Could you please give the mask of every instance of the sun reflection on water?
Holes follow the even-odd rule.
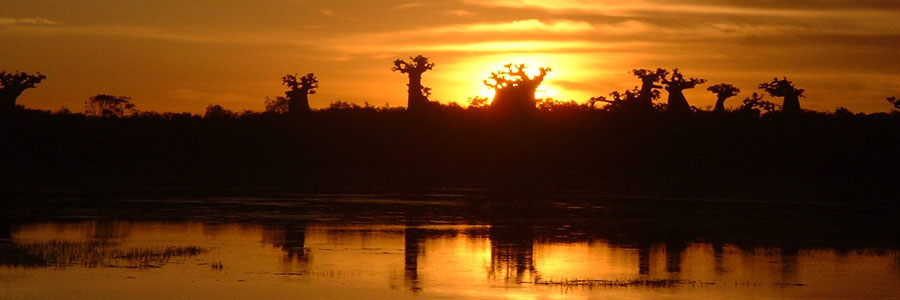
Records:
[[[800,250],[739,247],[705,242],[634,245],[616,245],[602,240],[560,243],[542,239],[529,230],[507,226],[444,226],[366,225],[336,226],[300,223],[265,225],[240,224],[163,223],[105,221],[101,222],[31,224],[16,227],[9,242],[1,246],[0,277],[11,283],[0,289],[3,295],[17,297],[62,298],[76,277],[96,283],[77,287],[87,292],[119,298],[140,298],[154,294],[143,286],[166,288],[181,295],[226,296],[262,296],[276,291],[329,297],[341,294],[389,299],[420,295],[443,298],[493,298],[526,299],[558,296],[561,290],[568,297],[586,297],[602,291],[580,287],[581,282],[629,282],[641,279],[641,285],[654,285],[656,280],[665,280],[666,292],[694,298],[726,298],[739,299],[765,295],[769,298],[791,298],[827,293],[879,296],[896,295],[900,277],[897,251],[864,250],[845,252],[823,249]],[[150,269],[129,269],[72,265],[62,268],[25,267],[30,245],[62,241],[53,245],[103,241],[112,247],[148,249],[154,247],[195,247],[203,250],[188,256],[167,256],[164,264]],[[602,289],[603,293],[640,298],[659,296],[660,289],[635,287],[619,289]],[[241,291],[226,283],[241,283]],[[27,279],[32,283],[23,285],[15,283]],[[347,291],[336,286],[351,287]]]

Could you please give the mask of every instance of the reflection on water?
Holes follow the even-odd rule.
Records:
[[[305,224],[299,223],[293,224],[271,225],[265,227],[263,230],[262,242],[273,245],[273,246],[281,249],[284,253],[283,261],[286,263],[294,263],[292,262],[303,263],[309,259],[309,249],[304,246],[306,238],[305,236],[306,230]]]
[[[611,243],[605,240],[558,241],[538,233],[533,224],[500,220],[488,225],[433,225],[410,221],[403,225],[341,225],[301,222],[269,224],[239,223],[87,221],[3,225],[0,235],[0,298],[65,298],[74,292],[96,298],[158,298],[160,289],[183,298],[250,298],[295,296],[350,299],[445,298],[586,298],[595,295],[644,299],[683,298],[744,299],[767,298],[812,298],[880,299],[900,297],[900,254],[894,250],[861,249],[851,250],[750,247],[714,242],[649,242],[630,245]],[[625,286],[586,286],[585,282],[618,282]],[[156,267],[143,269],[109,268],[143,263]],[[41,258],[40,263],[28,263],[22,258],[30,255]],[[31,268],[37,266],[62,266],[68,267]],[[221,263],[222,269],[209,267]]]

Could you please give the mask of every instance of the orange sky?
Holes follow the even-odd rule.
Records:
[[[424,76],[423,84],[433,88],[432,100],[466,102],[466,98],[487,93],[481,81],[506,62],[521,62],[553,68],[542,89],[547,96],[580,102],[640,84],[627,72],[633,68],[680,68],[686,75],[708,79],[710,84],[730,82],[744,89],[739,99],[756,90],[756,85],[784,75],[808,92],[803,107],[823,111],[844,106],[854,111],[871,112],[890,110],[886,96],[900,96],[900,0],[743,1],[739,0],[556,0],[486,0],[400,1],[272,0],[253,3],[235,0],[94,0],[90,1],[44,0],[18,1],[0,0],[0,70],[41,71],[48,79],[19,98],[19,103],[31,108],[54,109],[64,106],[80,112],[87,97],[101,93],[130,96],[141,110],[202,112],[207,105],[220,104],[231,110],[262,110],[265,98],[283,95],[280,77],[288,73],[316,73],[320,81],[319,93],[311,97],[312,107],[323,107],[336,100],[396,106],[406,104],[404,76],[390,71],[394,59],[423,54],[438,65]],[[702,108],[713,105],[715,98],[702,87],[685,93],[691,104]]]

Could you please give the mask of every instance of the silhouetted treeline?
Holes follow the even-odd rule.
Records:
[[[206,117],[189,114],[136,113],[124,118],[106,118],[20,109],[2,121],[0,132],[0,160],[3,183],[9,187],[25,189],[31,186],[162,184],[187,185],[270,185],[300,188],[339,186],[435,187],[460,186],[515,188],[522,187],[572,187],[624,192],[705,193],[745,194],[749,193],[844,194],[860,193],[894,195],[900,162],[900,114],[853,114],[845,110],[832,113],[805,112],[798,115],[775,112],[758,116],[758,111],[698,112],[687,115],[597,110],[584,105],[544,101],[534,113],[502,118],[487,108],[463,108],[455,105],[443,106],[438,110],[419,112],[336,103],[329,109],[313,110],[304,115],[223,111],[222,107],[208,109]]]

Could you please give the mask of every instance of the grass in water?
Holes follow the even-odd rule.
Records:
[[[0,265],[21,266],[30,267],[79,265],[91,267],[157,268],[169,262],[174,257],[192,257],[205,252],[207,250],[197,247],[178,247],[174,246],[162,247],[143,247],[121,248],[116,244],[105,241],[72,242],[56,241],[51,241],[43,243],[15,244],[0,245]]]
[[[717,283],[711,282],[703,282],[679,280],[605,280],[585,279],[563,280],[558,281],[554,280],[545,281],[545,280],[537,279],[533,284],[538,285],[572,287],[578,286],[579,287],[643,287],[664,288],[685,285],[714,285]]]

